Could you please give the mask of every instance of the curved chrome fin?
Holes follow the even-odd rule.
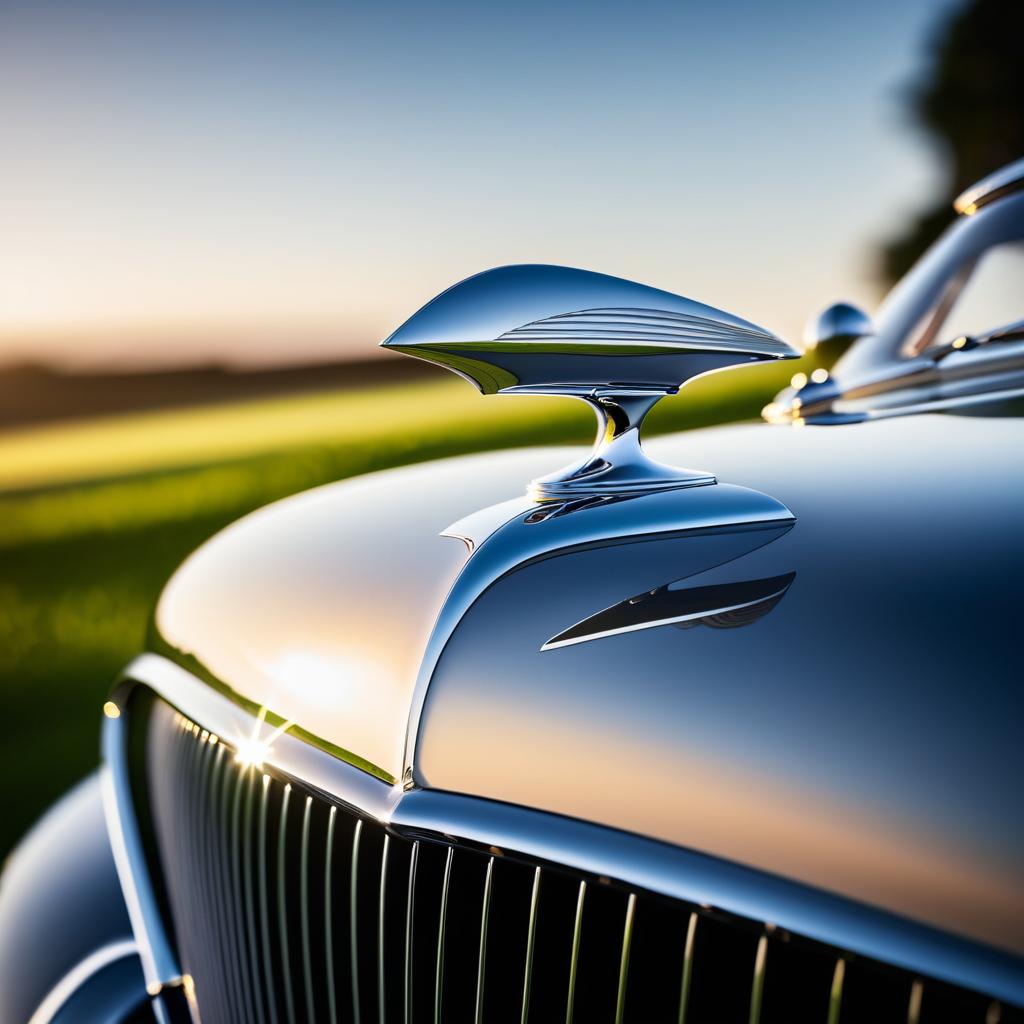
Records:
[[[677,588],[667,584],[604,609],[561,632],[543,644],[539,650],[547,651],[600,639],[667,625],[687,629],[702,625],[718,629],[737,628],[751,624],[769,613],[786,594],[796,575],[793,571],[780,576],[699,587]]]
[[[614,277],[566,267],[539,265],[501,267],[469,278],[435,298],[383,342],[383,346],[441,365],[468,379],[484,393],[568,395],[589,402],[600,424],[594,449],[584,461],[532,482],[531,492],[538,501],[584,495],[647,491],[716,482],[713,475],[659,465],[643,455],[638,434],[645,416],[661,397],[676,393],[689,379],[710,371],[752,362],[799,356],[796,349],[764,329],[732,315],[680,296]]]

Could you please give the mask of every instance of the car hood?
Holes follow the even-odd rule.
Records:
[[[314,741],[392,781],[408,769],[420,785],[516,803],[644,834],[836,891],[1019,952],[1024,952],[1024,817],[1018,781],[1024,777],[1018,624],[1024,555],[1020,529],[1024,482],[1013,463],[1021,441],[1020,420],[924,416],[844,427],[791,429],[745,425],[677,435],[648,444],[655,458],[713,470],[721,480],[763,490],[792,509],[796,524],[760,524],[564,551],[517,566],[486,587],[459,617],[418,693],[423,657],[449,593],[471,556],[467,544],[442,532],[469,513],[520,493],[526,480],[567,459],[569,452],[541,449],[475,456],[382,473],[299,495],[243,519],[197,552],[171,581],[156,610],[158,644],[210,680],[291,724]],[[411,716],[415,740],[410,759],[404,753]]]

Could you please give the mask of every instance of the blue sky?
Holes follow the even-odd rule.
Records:
[[[563,262],[626,276],[712,303],[794,338],[808,313],[837,297],[876,303],[871,249],[941,185],[940,164],[904,116],[901,95],[920,72],[930,33],[950,3],[945,0],[822,2],[446,3],[209,2],[0,0],[0,121],[5,127],[0,196],[0,361],[27,356],[73,363],[150,364],[208,358],[261,362],[372,354],[373,345],[433,294],[477,270],[509,262]]]

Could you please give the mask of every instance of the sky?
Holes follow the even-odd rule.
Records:
[[[73,367],[150,367],[212,360],[251,365],[372,356],[379,341],[440,290],[477,271],[516,261],[569,264],[627,277],[719,306],[797,341],[807,316],[839,297],[877,306],[872,249],[942,187],[941,164],[905,114],[904,94],[920,73],[930,37],[951,0],[675,0],[436,3],[190,0],[0,0],[0,364],[29,359]]]

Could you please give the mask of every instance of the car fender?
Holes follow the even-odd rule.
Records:
[[[115,868],[104,819],[98,773],[93,773],[62,798],[40,820],[7,859],[0,875],[0,1024],[42,1024],[73,1019],[120,1021],[148,1002],[136,945]]]

